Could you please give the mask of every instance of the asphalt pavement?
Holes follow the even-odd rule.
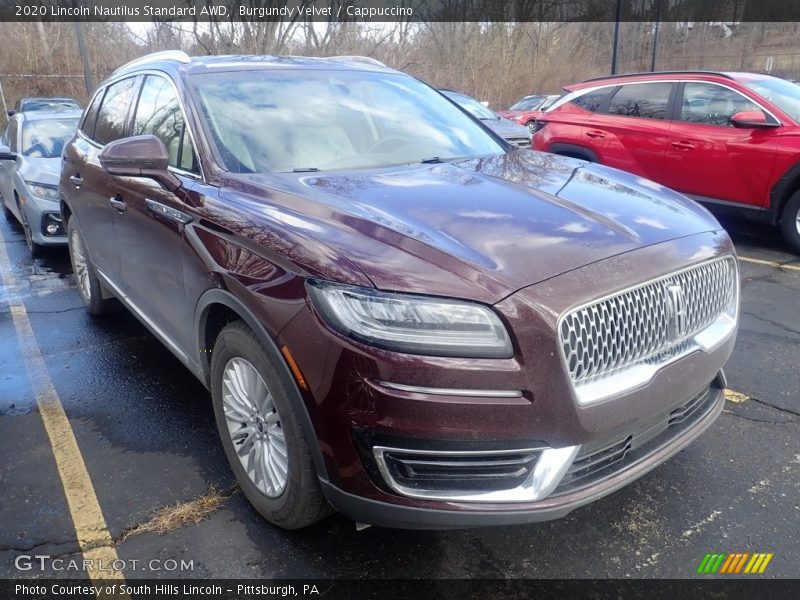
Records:
[[[353,522],[337,514],[303,531],[285,532],[263,521],[237,490],[218,439],[209,394],[156,339],[127,312],[95,319],[84,312],[65,250],[48,251],[43,258],[31,260],[20,227],[2,221],[0,231],[8,261],[0,266],[6,281],[0,293],[0,577],[85,577],[82,571],[56,570],[52,562],[30,565],[17,559],[21,554],[80,559],[81,547],[72,518],[77,506],[69,502],[59,475],[58,450],[51,444],[37,400],[41,382],[33,381],[12,313],[23,305],[45,370],[63,407],[119,559],[125,560],[124,577],[265,578],[693,578],[706,552],[763,552],[775,555],[760,578],[797,577],[800,567],[800,258],[785,247],[774,229],[747,223],[728,223],[742,261],[742,316],[737,346],[726,370],[732,392],[721,417],[702,437],[665,464],[629,486],[558,521],[521,526],[438,532],[390,530],[374,527],[357,532]],[[200,522],[178,523],[154,520],[163,507],[195,509]]]

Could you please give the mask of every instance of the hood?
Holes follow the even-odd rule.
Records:
[[[47,158],[37,158],[25,157],[19,169],[19,174],[27,181],[52,185],[57,187],[60,179],[61,161],[61,157]]]
[[[520,150],[495,157],[453,163],[416,165],[380,170],[310,174],[228,174],[223,182],[222,196],[246,195],[251,209],[294,229],[316,238],[356,265],[380,289],[462,297],[493,303],[521,288],[602,259],[675,238],[721,228],[714,218],[696,203],[650,181],[620,171],[574,159],[526,150]]]
[[[482,122],[496,133],[505,139],[530,138],[530,130],[526,127],[504,118],[499,119],[493,119],[482,120]]]
[[[526,122],[530,120],[534,120],[541,116],[542,112],[538,110],[518,110],[512,111],[503,111],[496,113],[499,115],[507,119],[517,122]]]

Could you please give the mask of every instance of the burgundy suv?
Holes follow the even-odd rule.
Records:
[[[401,527],[460,527],[551,519],[616,490],[675,454],[708,427],[723,409],[724,364],[732,351],[738,320],[738,267],[731,241],[713,217],[695,203],[653,183],[600,165],[512,147],[419,80],[362,58],[189,57],[175,52],[146,57],[118,69],[96,92],[65,152],[60,188],[61,206],[80,292],[91,315],[106,312],[118,302],[127,307],[209,388],[225,453],[246,496],[266,519],[287,529],[309,525],[334,507],[361,523]]]
[[[800,85],[773,76],[745,73],[679,72],[639,74],[597,79],[566,87],[567,94],[540,118],[533,140],[534,148],[602,163],[646,177],[687,195],[715,210],[747,215],[780,226],[786,241],[800,253]]]

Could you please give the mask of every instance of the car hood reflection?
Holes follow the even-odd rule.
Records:
[[[223,185],[281,206],[281,211],[264,209],[272,215],[279,211],[356,264],[379,288],[464,296],[467,289],[476,300],[495,301],[516,290],[579,267],[638,248],[697,233],[721,229],[709,212],[690,200],[656,184],[617,170],[577,160],[521,149],[501,156],[448,163],[401,166],[391,169],[303,174],[253,174],[229,175]],[[463,289],[453,288],[455,278],[469,285]]]

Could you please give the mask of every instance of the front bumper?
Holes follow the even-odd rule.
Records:
[[[343,338],[326,327],[310,307],[300,311],[278,337],[278,344],[288,346],[301,369],[308,388],[302,392],[320,450],[317,463],[325,494],[333,506],[359,522],[409,528],[445,528],[518,523],[553,519],[624,486],[683,448],[713,422],[725,401],[718,376],[735,344],[735,334],[710,352],[696,351],[665,366],[645,385],[588,406],[578,403],[560,355],[556,335],[558,316],[584,298],[608,290],[611,274],[617,290],[690,264],[733,253],[731,242],[723,232],[710,232],[649,247],[584,267],[513,294],[495,306],[515,338],[515,355],[507,359],[466,359],[416,356],[382,351]],[[550,479],[509,494],[509,487],[487,488],[487,494],[419,493],[410,474],[391,480],[375,449],[395,449],[396,453],[515,454],[548,449],[564,450],[563,463],[550,474]],[[630,436],[635,439],[612,468],[595,473],[576,484],[570,469],[589,452],[611,451]],[[707,395],[689,423],[666,434],[657,425],[678,416],[699,394]],[[507,457],[507,464],[523,465],[526,456]],[[431,461],[426,458],[409,468],[429,469]],[[453,473],[440,471],[436,477],[451,477]],[[520,466],[520,478],[531,473]]]
[[[58,204],[29,194],[21,204],[21,210],[23,211],[25,220],[30,228],[32,240],[38,245],[65,245],[67,241],[66,232],[63,225]],[[52,224],[58,227],[54,233],[49,233],[47,227]]]
[[[532,523],[558,519],[575,509],[599,499],[616,491],[644,475],[680,451],[705,431],[721,413],[724,405],[724,389],[719,376],[709,389],[707,403],[702,413],[689,425],[675,435],[666,437],[645,448],[626,462],[622,468],[610,469],[608,473],[588,484],[560,492],[558,487],[553,495],[535,503],[511,505],[504,507],[465,504],[448,510],[426,507],[407,506],[365,498],[344,491],[327,481],[321,481],[323,492],[334,508],[358,522],[386,527],[410,529],[451,529]]]

